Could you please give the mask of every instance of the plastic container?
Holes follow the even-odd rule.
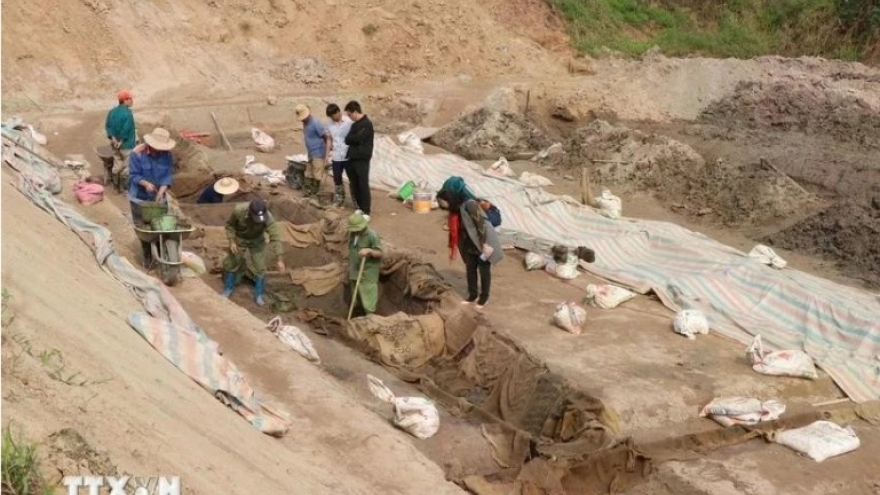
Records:
[[[145,223],[151,223],[155,219],[163,215],[167,214],[167,205],[154,202],[143,202],[140,207],[141,211],[141,217]]]
[[[401,201],[405,201],[411,198],[415,190],[416,186],[415,182],[409,181],[400,186],[397,192],[397,196]]]
[[[176,230],[178,226],[178,219],[176,215],[165,214],[153,219],[151,223],[154,230],[157,231],[164,232]]]
[[[432,199],[432,194],[428,192],[419,191],[413,193],[412,206],[414,212],[421,214],[429,213],[431,211]]]

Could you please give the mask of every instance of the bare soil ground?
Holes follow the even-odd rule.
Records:
[[[177,192],[203,182],[212,171],[239,172],[248,153],[273,168],[284,169],[284,156],[302,151],[300,125],[292,120],[293,104],[308,103],[318,116],[326,103],[358,98],[381,132],[397,133],[415,126],[442,127],[434,142],[465,156],[491,161],[504,154],[517,172],[530,171],[553,179],[550,191],[578,196],[578,168],[590,167],[595,195],[603,185],[624,198],[624,215],[676,222],[746,251],[761,241],[774,247],[792,266],[855,286],[880,284],[877,241],[880,230],[880,71],[860,65],[818,59],[765,57],[753,60],[672,59],[650,54],[641,60],[573,59],[560,23],[541,0],[339,2],[295,1],[138,3],[92,0],[54,4],[16,0],[3,4],[3,114],[20,112],[47,136],[54,153],[88,159],[100,176],[92,147],[105,144],[102,121],[117,89],[133,88],[140,135],[157,125],[210,133],[211,147],[180,146]],[[293,413],[296,433],[281,441],[263,437],[163,360],[124,321],[134,302],[96,266],[83,243],[14,192],[3,173],[3,287],[11,292],[17,319],[3,331],[3,424],[15,423],[45,447],[48,465],[65,470],[182,472],[189,493],[289,493],[292,487],[307,493],[461,493],[450,480],[499,471],[478,425],[442,409],[440,434],[421,442],[390,426],[388,408],[368,395],[363,375],[373,373],[403,395],[425,394],[348,346],[308,330],[325,362],[317,369],[289,352],[261,326],[272,313],[252,305],[249,288],[241,287],[230,303],[217,298],[218,278],[190,279],[173,292],[257,387]],[[695,417],[700,407],[714,396],[742,394],[782,398],[795,411],[813,411],[812,404],[842,396],[826,375],[816,382],[765,377],[748,370],[739,347],[714,335],[691,343],[671,333],[669,312],[653,299],[642,296],[615,311],[589,310],[590,328],[577,338],[550,325],[551,310],[558,301],[580,298],[586,275],[569,284],[524,269],[516,252],[497,268],[487,322],[549,367],[616,412],[626,433],[643,442],[718,429],[713,422]],[[752,493],[877,494],[878,428],[853,421],[864,445],[858,452],[818,465],[781,447],[756,441],[659,466],[656,477],[630,494]],[[464,290],[463,266],[448,264],[440,214],[417,215],[375,191],[375,227],[390,242],[420,251],[460,293]],[[109,194],[103,203],[82,210],[114,231],[118,249],[134,260],[136,250],[122,197]],[[250,148],[251,126],[270,132],[279,148],[263,155]],[[557,141],[566,152],[542,161],[517,161]],[[236,150],[223,151],[209,112],[215,113]],[[275,198],[292,194],[284,188],[260,188],[248,192]],[[298,262],[311,264],[327,260],[321,253],[298,253]],[[62,195],[72,203],[69,179]]]

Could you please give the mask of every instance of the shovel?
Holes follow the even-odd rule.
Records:
[[[358,295],[359,284],[361,280],[365,265],[366,260],[366,256],[361,258],[358,275],[356,281],[354,289],[352,293],[352,299],[346,322],[350,320],[352,316],[354,307],[357,301]]]

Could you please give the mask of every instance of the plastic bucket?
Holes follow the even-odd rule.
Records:
[[[178,226],[178,219],[176,215],[165,214],[167,215],[162,215],[152,220],[152,226],[155,231],[165,232],[170,231],[176,230]]]
[[[164,204],[153,202],[145,202],[141,204],[141,217],[145,223],[151,223],[155,219],[167,213],[167,206]]]
[[[431,203],[432,197],[431,193],[425,192],[413,192],[412,206],[415,213],[423,214],[431,212]]]
[[[413,194],[415,190],[415,184],[413,181],[409,181],[400,186],[397,192],[397,196],[400,200],[405,201],[410,198]]]

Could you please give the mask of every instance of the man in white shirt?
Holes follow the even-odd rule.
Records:
[[[348,134],[353,121],[342,112],[339,106],[335,104],[329,104],[326,110],[326,114],[331,120],[328,126],[328,130],[331,136],[331,147],[328,153],[332,161],[332,170],[334,185],[334,204],[338,206],[342,206],[345,198],[345,191],[342,176],[347,159],[348,146],[345,143],[345,139]],[[358,208],[356,203],[353,208]]]

